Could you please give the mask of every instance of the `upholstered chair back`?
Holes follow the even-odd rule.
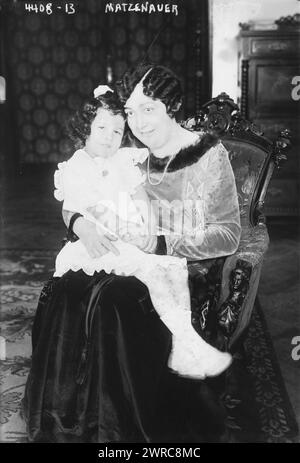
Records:
[[[235,176],[238,194],[241,217],[241,223],[243,227],[255,226],[259,223],[264,223],[263,206],[268,185],[274,169],[286,157],[283,153],[284,149],[290,144],[288,131],[281,132],[276,140],[272,142],[263,136],[262,132],[252,123],[242,118],[238,107],[227,94],[222,93],[204,105],[199,113],[185,122],[185,127],[196,130],[211,131],[218,135],[228,151]]]
[[[224,138],[222,141],[229,154],[230,159],[235,176],[239,202],[241,221],[242,227],[252,225],[257,221],[257,203],[259,196],[259,192],[263,184],[263,178],[268,166],[269,158],[268,153],[260,146],[252,144],[245,140],[240,139],[236,138]]]

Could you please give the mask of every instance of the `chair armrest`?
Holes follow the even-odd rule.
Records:
[[[247,272],[251,274],[253,269],[260,264],[262,264],[263,259],[269,245],[269,237],[267,227],[263,224],[252,227],[242,229],[242,234],[239,246],[236,252],[232,255],[227,257],[223,268],[222,287],[220,298],[220,305],[226,299],[230,291],[229,284],[230,277],[233,271],[239,268],[249,269]]]
[[[264,256],[268,248],[269,244],[269,237],[266,225],[260,224],[254,227],[243,228],[241,237],[238,249],[234,255],[228,257],[226,263],[229,267],[233,265],[233,263],[240,259],[249,263],[253,267],[261,263]]]
[[[268,248],[269,242],[269,237],[266,226],[262,224],[252,228],[243,229],[242,235],[239,247],[235,254],[226,258],[223,270],[221,292],[217,310],[218,325],[226,340],[226,347],[230,349],[248,325],[249,323],[256,295],[264,256]]]

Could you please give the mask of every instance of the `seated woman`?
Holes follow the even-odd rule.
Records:
[[[166,409],[159,409],[175,387],[176,377],[167,375],[167,365],[171,344],[171,334],[153,309],[147,286],[134,277],[109,274],[102,271],[89,275],[80,270],[76,272],[70,270],[61,277],[50,280],[42,292],[33,328],[33,345],[32,366],[26,388],[24,404],[28,423],[28,440],[36,442],[150,442],[164,439],[164,429],[157,430]],[[226,150],[211,136],[191,132],[181,127],[174,118],[182,103],[182,94],[179,80],[171,71],[161,66],[144,65],[126,73],[118,84],[118,94],[124,106],[128,124],[132,133],[151,153],[143,167],[146,173],[145,187],[156,208],[160,234],[157,245],[157,253],[194,260],[206,260],[210,266],[215,259],[234,253],[238,246],[240,234],[239,211],[234,177]],[[182,378],[179,391],[188,390],[197,413],[197,420],[203,420],[203,434],[197,434],[198,442],[208,439],[204,432],[209,419],[215,439],[224,431],[222,411],[214,400],[214,391],[207,386],[203,397],[200,392],[203,381],[189,381]],[[111,234],[97,231],[95,224],[78,215],[67,214],[74,232],[94,258],[101,257],[109,251],[118,252]],[[184,405],[177,411],[169,409],[169,413],[175,413],[184,436],[187,410]],[[168,429],[169,438],[174,439],[176,434]],[[195,232],[184,233],[187,229]]]

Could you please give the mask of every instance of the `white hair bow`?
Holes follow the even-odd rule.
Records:
[[[94,89],[94,98],[96,98],[104,94],[109,91],[113,93],[114,92],[109,86],[105,85],[99,85],[98,87]]]

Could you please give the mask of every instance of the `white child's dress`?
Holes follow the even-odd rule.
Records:
[[[123,223],[129,223],[134,226],[137,235],[148,232],[143,221],[141,215],[132,199],[131,195],[135,193],[136,188],[143,183],[144,178],[139,168],[136,164],[144,161],[148,154],[148,149],[136,149],[122,148],[112,157],[105,159],[100,157],[92,158],[82,149],[78,150],[68,161],[59,164],[54,179],[56,189],[54,193],[56,199],[63,201],[63,209],[68,211],[81,213],[85,218],[95,223],[99,232],[106,230],[118,235],[118,223],[110,217],[109,212],[113,213],[113,217],[119,216]],[[134,274],[146,254],[134,246],[119,239],[114,244],[120,251],[119,257],[110,252],[99,258],[92,258],[80,240],[73,243],[68,242],[57,256],[54,276],[61,276],[69,270],[77,271],[81,268],[88,276],[103,270],[107,273],[112,273],[130,275]],[[107,212],[103,213],[105,207]]]
[[[219,374],[229,366],[231,359],[229,354],[219,352],[207,343],[196,333],[191,324],[190,300],[187,265],[186,259],[170,256],[161,256],[144,252],[137,247],[118,238],[113,244],[119,251],[119,255],[109,252],[98,258],[91,258],[81,240],[72,243],[68,242],[57,256],[54,276],[58,278],[70,270],[76,271],[83,270],[88,276],[103,270],[107,273],[113,272],[118,275],[134,275],[147,285],[153,305],[163,321],[173,334],[173,347],[168,363],[170,368],[183,375],[202,378]],[[69,160],[58,165],[54,180],[56,189],[54,193],[56,199],[63,202],[63,209],[72,212],[79,212],[87,219],[95,223],[100,233],[105,229],[118,235],[120,223],[116,223],[115,217],[118,216],[122,224],[130,223],[137,235],[149,232],[140,212],[132,198],[138,186],[143,185],[144,177],[137,164],[143,162],[148,156],[148,149],[122,148],[114,155],[107,159],[90,157],[83,149],[77,150]]]

